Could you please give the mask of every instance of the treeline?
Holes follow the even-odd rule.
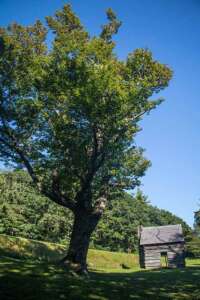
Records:
[[[194,219],[194,230],[197,237],[200,237],[200,210],[199,210],[195,212]]]
[[[34,239],[63,243],[69,238],[72,229],[73,217],[70,211],[50,201],[46,198],[39,195],[32,185],[26,172],[22,171],[17,171],[13,172],[2,172],[0,175],[0,233]],[[132,252],[137,250],[137,229],[138,225],[148,226],[174,224],[182,224],[185,235],[189,237],[191,234],[191,228],[180,218],[165,210],[160,209],[151,205],[141,191],[138,191],[134,197],[126,193],[120,194],[114,194],[110,196],[111,200],[104,215],[91,239],[91,247],[116,251]]]

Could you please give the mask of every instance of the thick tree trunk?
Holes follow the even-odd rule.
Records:
[[[71,266],[75,269],[76,272],[85,273],[87,272],[87,256],[89,245],[91,235],[97,225],[99,220],[101,216],[101,214],[93,213],[89,213],[85,210],[81,210],[75,213],[74,223],[69,246],[67,255],[63,260],[64,264]]]

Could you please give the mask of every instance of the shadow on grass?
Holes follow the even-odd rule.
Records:
[[[0,260],[0,299],[3,300],[37,300],[55,300],[59,299],[76,300],[111,300],[144,299],[142,300],[169,299],[177,300],[181,299],[196,300],[200,299],[200,265],[193,266],[178,270],[171,270],[167,269],[163,270],[147,271],[122,271],[111,273],[95,270],[91,271],[90,278],[76,278],[71,276],[65,271],[57,266],[52,264],[31,262],[2,257]]]

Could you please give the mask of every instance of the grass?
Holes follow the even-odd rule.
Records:
[[[47,261],[53,263],[58,261],[66,254],[67,248],[66,246],[58,244],[26,239],[19,237],[13,237],[5,235],[0,235],[0,255],[8,256],[13,258],[22,259],[27,258],[32,260],[33,259],[39,261]],[[133,268],[138,266],[138,256],[133,254],[121,253],[90,249],[88,255],[88,265],[92,268],[105,269],[107,268],[112,269],[121,268],[123,264],[128,268]]]
[[[45,252],[45,257],[39,261],[22,258],[22,253],[20,259],[3,256],[8,248],[8,243],[12,243],[12,238],[8,238],[6,243],[6,236],[3,237],[4,245],[2,245],[2,236],[0,236],[1,253],[0,262],[0,299],[3,300],[47,300],[63,299],[72,300],[124,300],[134,299],[138,300],[142,299],[146,300],[167,299],[180,300],[185,299],[192,300],[196,300],[200,299],[200,260],[187,260],[187,268],[170,270],[166,269],[150,271],[140,271],[137,264],[137,256],[120,253],[114,253],[103,251],[90,250],[90,278],[73,277],[55,264],[51,262],[47,263],[44,259],[50,260],[48,254],[49,244],[43,243],[46,245]],[[54,259],[63,252],[63,246],[50,244],[50,254]],[[15,243],[19,243],[14,249],[16,255],[22,240],[14,238]],[[124,260],[131,268],[126,271],[120,266]],[[32,241],[26,241],[29,246],[29,250],[38,246],[36,241],[33,242],[34,247],[31,247]],[[23,249],[24,253],[29,254],[28,250]],[[39,253],[32,250],[32,253]],[[54,256],[52,251],[55,251]]]

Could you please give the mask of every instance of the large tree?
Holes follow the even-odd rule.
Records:
[[[111,9],[107,10],[108,24],[104,25],[99,36],[91,37],[80,22],[79,18],[72,11],[70,6],[66,5],[61,11],[56,12],[54,17],[47,17],[47,27],[38,21],[32,26],[22,26],[15,23],[6,28],[0,28],[0,156],[3,161],[15,168],[26,168],[31,177],[33,182],[40,192],[56,203],[70,209],[74,215],[74,223],[68,253],[64,259],[65,263],[75,263],[82,270],[86,270],[86,260],[90,237],[100,219],[109,198],[110,191],[114,189],[121,190],[132,189],[139,184],[139,177],[143,175],[150,162],[143,157],[143,150],[135,146],[134,138],[140,128],[138,124],[144,114],[149,112],[162,101],[150,98],[167,86],[172,74],[171,70],[165,65],[154,60],[150,51],[145,49],[138,49],[128,55],[127,60],[120,60],[114,52],[115,44],[112,37],[118,30],[121,24]],[[48,30],[52,31],[47,39]],[[52,40],[52,45],[46,42]]]

